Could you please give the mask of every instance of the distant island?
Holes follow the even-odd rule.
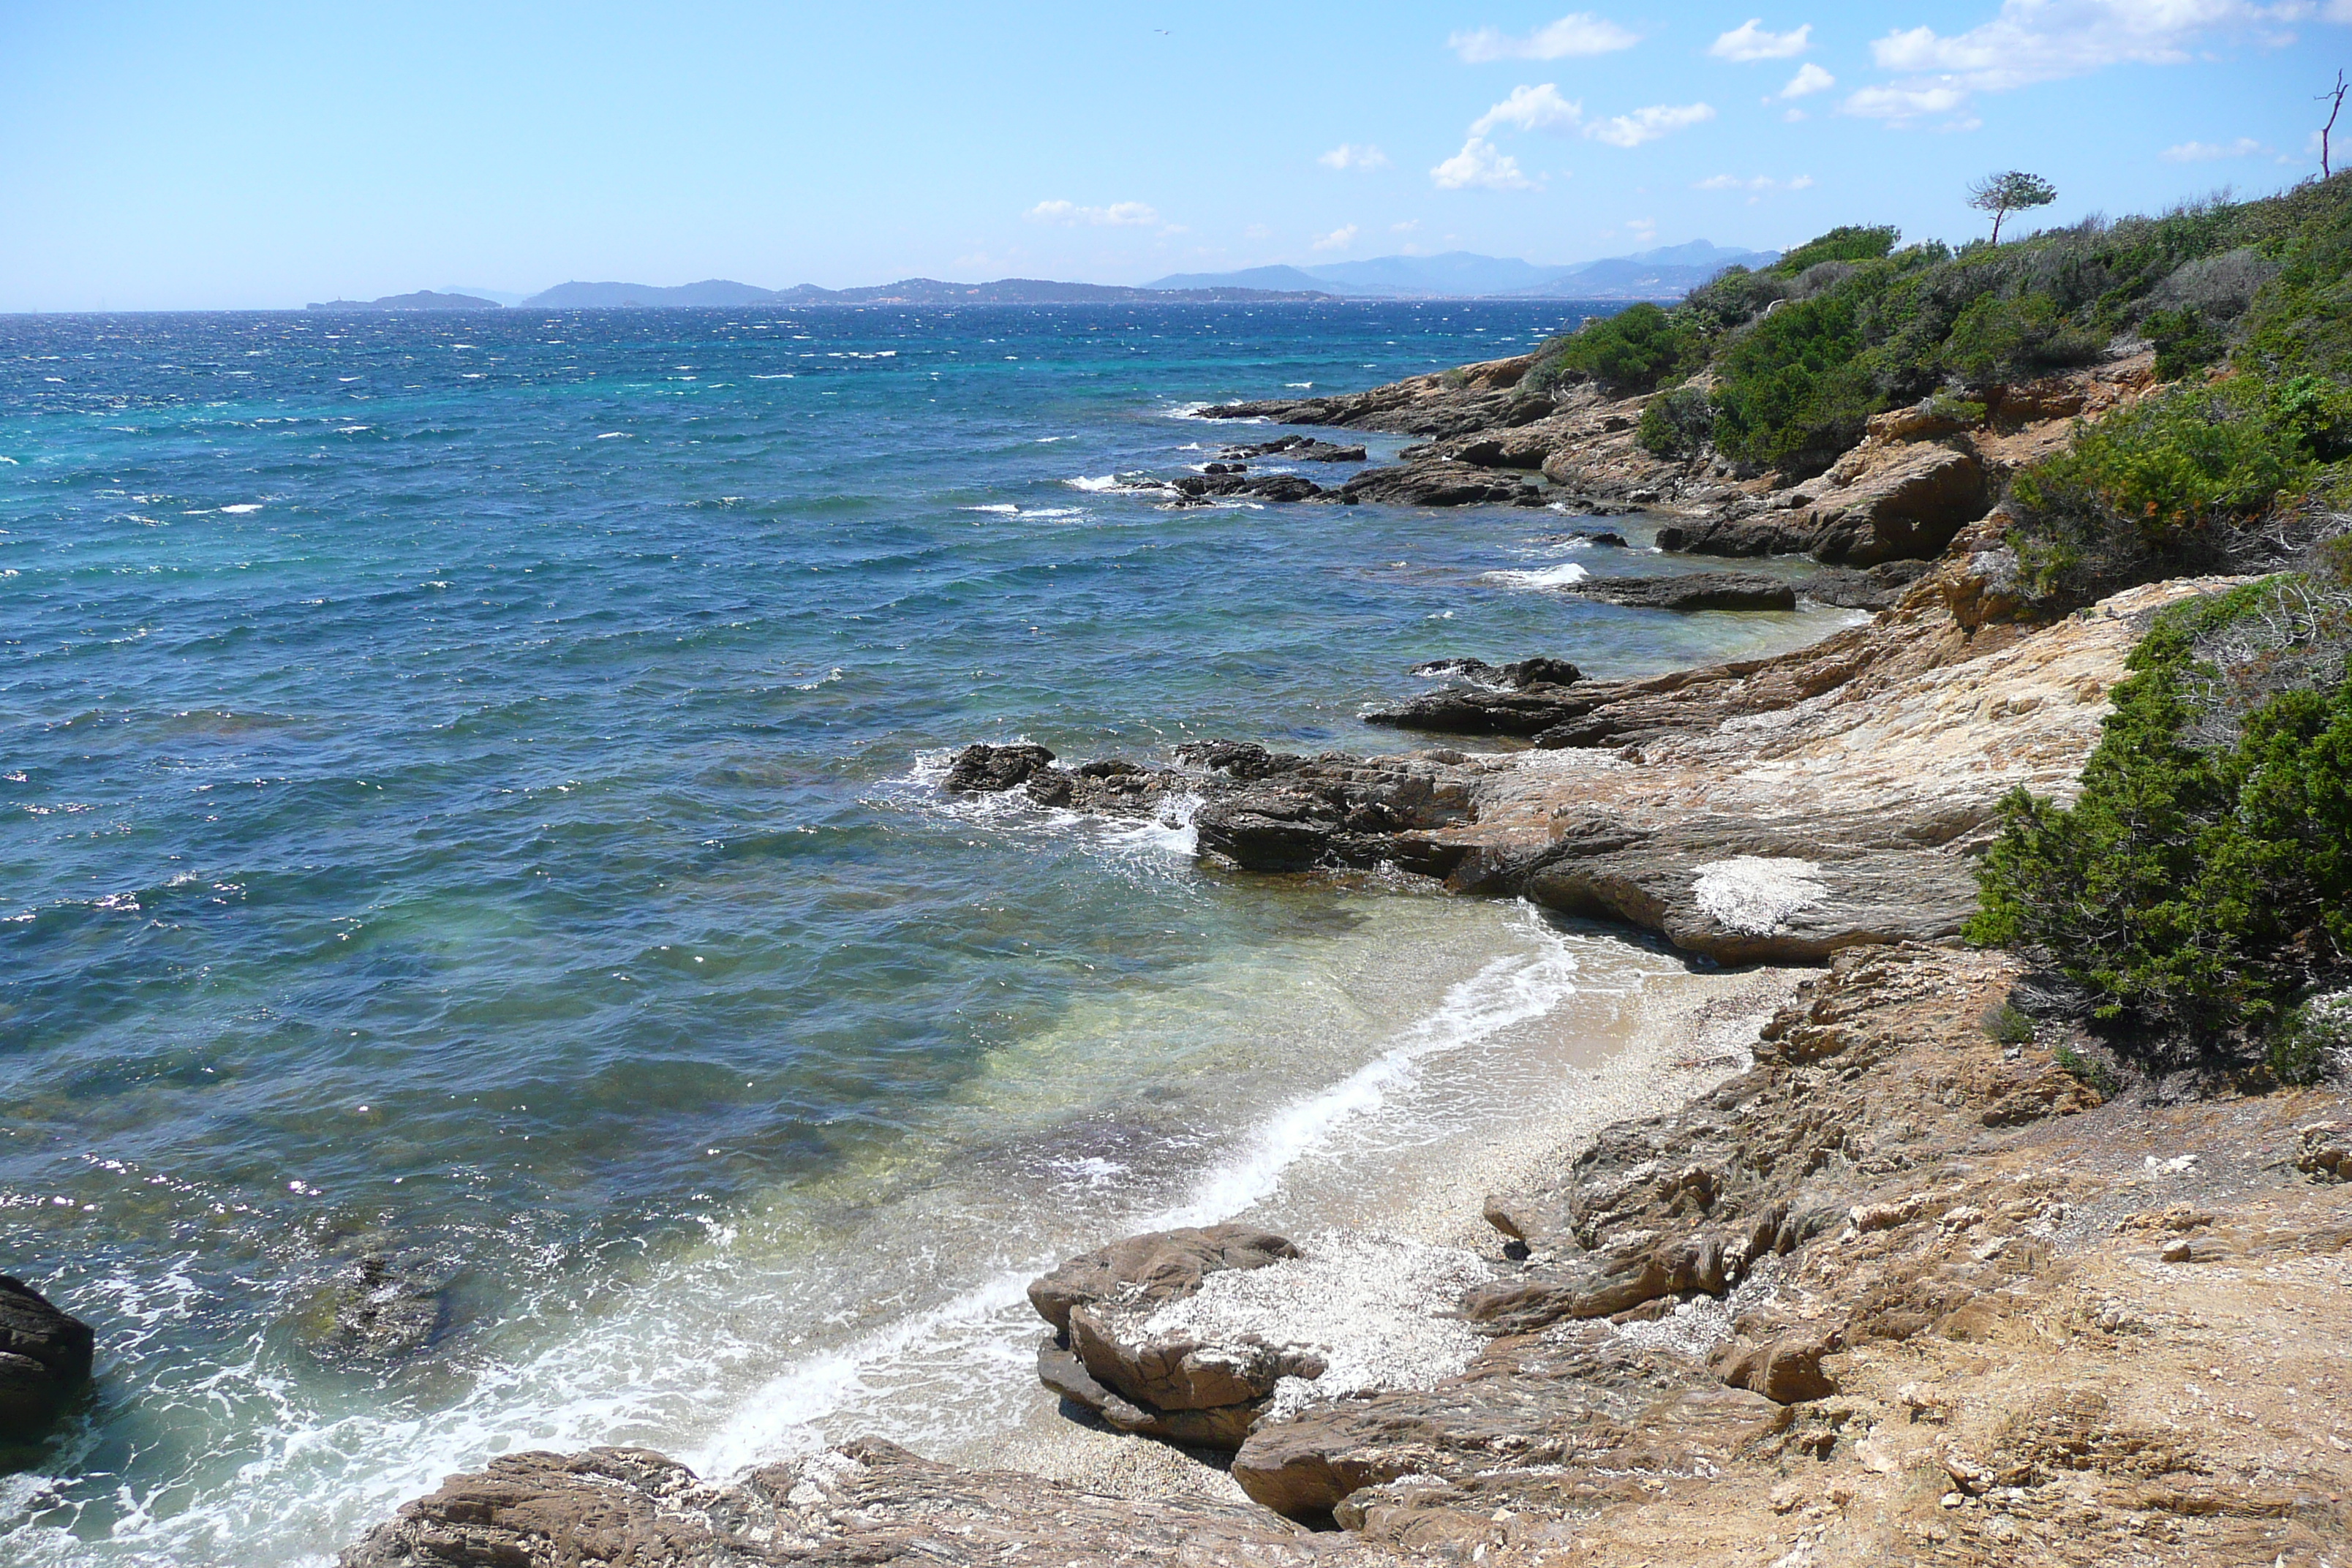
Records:
[[[1374,300],[1495,299],[1676,300],[1737,265],[1757,269],[1775,264],[1780,253],[1719,247],[1703,240],[1572,265],[1549,266],[1460,251],[1427,257],[1393,256],[1312,267],[1265,266],[1222,273],[1173,274],[1139,287],[1020,279],[966,284],[917,277],[875,286],[834,290],[808,284],[776,290],[723,279],[671,286],[611,281],[568,281],[516,300],[516,308],[556,310],[864,304],[919,306],[1161,302],[1266,303]],[[503,308],[499,300],[458,291],[429,289],[364,301],[340,300],[308,306],[312,310],[361,311],[478,310]]]
[[[364,301],[341,300],[308,304],[307,310],[327,311],[440,311],[493,310],[501,308],[498,301],[469,295],[435,291],[427,289]]]

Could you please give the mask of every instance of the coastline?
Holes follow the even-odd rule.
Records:
[[[1488,1194],[1555,1181],[1603,1129],[1615,1122],[1675,1110],[1749,1067],[1757,1029],[1787,1002],[1808,970],[1761,966],[1736,971],[1689,969],[1645,980],[1630,1024],[1609,1047],[1596,1053],[1588,1041],[1559,1038],[1565,1021],[1555,1020],[1553,1048],[1559,1057],[1583,1058],[1571,1104],[1497,1118],[1498,1125],[1447,1141],[1442,1159],[1423,1149],[1397,1160],[1386,1181],[1359,1195],[1355,1212],[1345,1226],[1297,1212],[1303,1205],[1259,1205],[1231,1216],[1231,1221],[1323,1237],[1370,1233],[1490,1258],[1499,1256],[1503,1238],[1480,1215]],[[1100,1494],[1139,1500],[1189,1497],[1239,1503],[1247,1498],[1216,1456],[1115,1430],[1057,1405],[1041,1388],[1017,1431],[979,1446],[926,1456],[964,1466],[1017,1469]],[[1450,1311],[1451,1300],[1432,1300],[1432,1314]]]

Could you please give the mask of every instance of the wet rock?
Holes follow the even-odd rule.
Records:
[[[1911,585],[1928,574],[1934,563],[1923,561],[1886,562],[1866,569],[1831,568],[1803,578],[1796,585],[1800,596],[1822,605],[1858,609],[1878,610],[1892,607]]]
[[[1194,816],[1200,852],[1244,870],[1276,872],[1306,870],[1326,860],[1347,821],[1343,811],[1321,795],[1305,789],[1265,786],[1204,803]]]
[[[1306,760],[1296,753],[1275,753],[1259,744],[1220,740],[1184,745],[1178,749],[1179,758],[1192,765],[1221,772],[1236,780],[1255,781],[1294,770]]]
[[[1278,455],[1288,460],[1326,462],[1363,461],[1368,455],[1363,446],[1342,446],[1303,436],[1288,435],[1260,443],[1239,444],[1223,448],[1218,456],[1226,460]]]
[[[687,1468],[649,1450],[604,1447],[569,1456],[533,1452],[500,1456],[481,1471],[450,1478],[436,1493],[410,1503],[340,1558],[341,1568],[845,1568],[918,1563],[938,1568],[1094,1568],[1140,1563],[1261,1564],[1261,1568],[1306,1568],[1313,1561],[1297,1527],[1255,1506],[1175,1497],[1142,1501],[1099,1496],[1032,1475],[934,1465],[887,1442],[868,1439],[750,1472],[724,1488],[703,1481]]]
[[[1590,578],[1568,586],[1566,593],[1629,607],[1653,608],[1681,612],[1713,611],[1790,611],[1796,606],[1796,589],[1788,581],[1757,574],[1711,572],[1669,576]]]
[[[1338,493],[1345,501],[1436,507],[1450,507],[1486,503],[1541,505],[1541,490],[1529,481],[1500,479],[1465,465],[1432,464],[1370,468],[1349,479]]]
[[[1407,673],[1425,677],[1456,676],[1488,685],[1523,690],[1537,687],[1571,685],[1585,679],[1580,669],[1568,660],[1537,656],[1497,667],[1476,658],[1462,657],[1429,661],[1412,667]]]
[[[60,1310],[23,1280],[0,1274],[0,1439],[34,1436],[91,1376],[95,1333],[89,1326]]]
[[[1213,498],[1248,498],[1280,503],[1298,502],[1325,495],[1324,488],[1300,475],[1289,473],[1247,475],[1236,469],[1229,471],[1222,465],[1211,464],[1211,472],[1181,476],[1166,486],[1189,500],[1203,500]]]
[[[1018,786],[1055,760],[1054,752],[1043,746],[1025,742],[996,747],[982,743],[967,746],[952,759],[943,787],[950,793],[999,793]]]
[[[448,1316],[446,1291],[426,1276],[400,1268],[389,1254],[371,1253],[360,1258],[329,1291],[323,1303],[326,1323],[311,1339],[312,1348],[333,1360],[389,1361],[429,1347],[446,1327]]]

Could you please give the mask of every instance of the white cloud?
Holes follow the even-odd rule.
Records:
[[[1343,250],[1351,246],[1360,231],[1359,226],[1352,225],[1344,226],[1315,239],[1312,243],[1312,248],[1318,251]]]
[[[1712,120],[1717,112],[1711,106],[1703,102],[1681,106],[1657,105],[1636,110],[1632,114],[1616,116],[1587,125],[1583,134],[1613,146],[1630,149],[1658,139],[1673,132]]]
[[[1067,226],[1159,227],[1161,220],[1153,207],[1139,202],[1122,202],[1105,206],[1084,206],[1063,199],[1038,203],[1024,215],[1030,221]]]
[[[1627,220],[1624,226],[1634,240],[1645,242],[1655,238],[1656,224],[1655,218],[1643,217]]]
[[[1975,27],[1946,36],[1925,25],[1890,32],[1871,45],[1874,63],[1898,77],[1892,84],[1854,93],[1843,106],[1845,112],[1902,124],[1920,116],[1962,110],[1969,94],[2000,91],[2083,75],[2118,64],[2175,65],[2210,57],[2214,45],[2240,37],[2273,49],[2294,41],[2283,25],[2307,19],[2315,10],[2308,0],[2003,0],[1997,16]],[[2328,20],[2352,20],[2352,3],[2328,0]],[[1948,130],[1975,129],[1976,118],[1962,111],[1940,128]]]
[[[1400,221],[1391,226],[1391,232],[1402,234],[1413,232],[1421,228],[1421,219]],[[2352,0],[2347,0],[2351,4]]]
[[[1958,108],[1968,96],[1958,88],[1948,86],[1900,87],[1885,86],[1863,89],[1850,95],[1842,106],[1843,113],[1899,122],[1907,121],[1925,115],[1948,112]]]
[[[1453,34],[1447,43],[1467,63],[1486,63],[1513,58],[1543,59],[1594,56],[1629,48],[1640,41],[1638,36],[1615,24],[1584,12],[1569,15],[1524,37],[1510,37],[1491,26]]]
[[[1476,188],[1515,190],[1533,188],[1533,183],[1525,177],[1514,157],[1500,153],[1482,136],[1469,137],[1459,153],[1431,169],[1431,177],[1438,188],[1452,190]]]
[[[1581,121],[1581,102],[1561,99],[1554,84],[1547,83],[1537,86],[1516,86],[1507,99],[1492,107],[1470,126],[1469,135],[1485,136],[1499,125],[1510,125],[1523,131],[1569,128]]]
[[[1784,182],[1765,175],[1744,179],[1727,174],[1718,174],[1696,183],[1693,188],[1703,191],[1743,191],[1761,193],[1784,190],[1799,191],[1810,188],[1816,183],[1812,176],[1801,175]]]
[[[1742,63],[1788,58],[1802,53],[1809,47],[1811,24],[1802,25],[1789,33],[1776,34],[1762,29],[1760,18],[1751,18],[1743,25],[1718,37],[1707,51],[1714,57]]]
[[[2191,141],[2167,149],[2160,154],[2164,160],[2179,163],[2203,162],[2246,157],[2267,153],[2271,150],[2252,138],[2242,137],[2225,144],[2215,144]]]
[[[2246,0],[2005,0],[1994,20],[1948,37],[1925,26],[1893,32],[1872,44],[1873,57],[1881,68],[1906,74],[1946,73],[1974,90],[1999,90],[2077,75],[2118,63],[2179,64],[2195,58],[2196,47],[2212,33],[2252,33],[2264,44],[2283,44],[2273,28],[2309,15],[2309,6],[2295,0],[2265,5]]]
[[[1342,143],[1338,147],[1318,156],[1318,163],[1335,170],[1370,172],[1388,167],[1391,160],[1378,145]]]
[[[1818,65],[1809,62],[1801,66],[1778,95],[1783,100],[1792,100],[1828,89],[1835,85],[1835,77]]]

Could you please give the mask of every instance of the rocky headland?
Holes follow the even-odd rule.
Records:
[[[1410,672],[1434,684],[1366,718],[1431,740],[1408,752],[1287,753],[1241,738],[1071,765],[1044,746],[971,744],[953,758],[943,788],[1107,817],[1189,818],[1202,859],[1238,876],[1399,875],[1639,929],[1706,967],[1767,965],[1667,1025],[1686,1050],[1643,1060],[1652,1095],[1495,1182],[1450,1241],[1216,1225],[1109,1240],[1036,1279],[1039,1396],[1112,1441],[1177,1446],[1199,1486],[1080,1485],[1016,1469],[960,1470],[868,1440],[717,1480],[639,1449],[509,1455],[414,1502],[344,1555],[345,1568],[471,1564],[1091,1563],[1771,1565],[2323,1563],[2352,1560],[2352,1117],[2345,1068],[2287,1077],[2134,1058],[2084,985],[2025,954],[1961,942],[2011,794],[2074,801],[2131,661],[2168,608],[2229,593],[2344,521],[2245,531],[2193,573],[2139,570],[2058,604],[2021,533],[2013,479],[2162,389],[2147,343],[2121,334],[2068,368],[1875,412],[1823,460],[1769,468],[1639,438],[1653,398],[1710,393],[1712,371],[1633,396],[1521,355],[1341,396],[1231,405],[1205,417],[1413,435],[1400,461],[1327,482],[1297,466],[1365,462],[1365,449],[1288,430],[1230,447],[1184,475],[1129,482],[1185,506],[1219,500],[1551,506],[1597,518],[1645,511],[1663,551],[1717,558],[1811,557],[1805,577],[1711,568],[1568,585],[1634,612],[1783,606],[1794,593],[1872,612],[1871,620],[1798,651],[1625,680],[1587,677],[1570,649],[1474,649]],[[1853,261],[1798,261],[1768,303],[1801,302],[1856,275]]]

